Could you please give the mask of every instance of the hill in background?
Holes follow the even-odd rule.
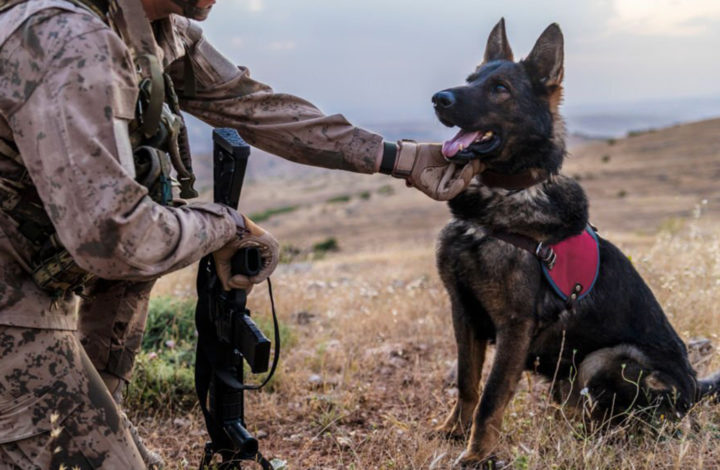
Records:
[[[720,118],[634,134],[627,138],[598,140],[572,147],[562,172],[579,179],[590,199],[592,221],[604,232],[616,232],[621,241],[649,243],[658,229],[674,225],[691,216],[699,205],[713,219],[720,214]],[[407,189],[402,181],[381,175],[372,176],[317,169],[296,164],[253,150],[249,172],[252,178],[243,191],[241,210],[253,214],[280,212],[262,222],[281,239],[290,243],[307,243],[335,235],[349,248],[361,249],[377,243],[383,246],[412,239],[430,243],[450,216],[445,204],[431,201],[419,192]],[[275,166],[278,170],[273,178],[266,176]]]

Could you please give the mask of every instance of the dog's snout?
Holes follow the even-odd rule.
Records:
[[[432,103],[435,108],[441,108],[446,109],[451,107],[455,104],[456,100],[454,93],[451,91],[446,90],[435,93],[432,98]]]

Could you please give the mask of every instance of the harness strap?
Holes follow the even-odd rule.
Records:
[[[490,236],[506,242],[531,253],[550,270],[554,267],[557,257],[552,247],[546,245],[531,237],[522,234],[500,231],[489,233]]]

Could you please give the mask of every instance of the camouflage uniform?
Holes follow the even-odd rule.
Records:
[[[87,288],[88,297],[80,302],[72,292],[55,299],[35,284],[31,276],[33,247],[22,234],[18,222],[0,210],[0,468],[57,468],[61,462],[70,468],[142,468],[143,464],[116,407],[96,368],[113,388],[128,379],[144,328],[149,294],[154,279],[167,272],[181,268],[222,247],[236,236],[235,218],[227,208],[208,203],[167,208],[150,200],[147,189],[136,183],[127,123],[134,118],[139,81],[129,48],[117,32],[91,11],[65,0],[9,0],[18,4],[0,13],[0,140],[14,143],[21,157],[0,155],[0,181],[26,181],[35,187],[59,239],[78,265],[98,278]],[[367,173],[375,172],[383,138],[350,125],[341,115],[326,116],[308,102],[293,96],[274,93],[270,88],[251,79],[246,68],[233,65],[206,42],[199,28],[184,18],[172,16],[153,25],[158,57],[177,89],[182,108],[214,126],[235,127],[250,144],[289,159],[308,164]],[[197,92],[183,96],[186,50],[197,78]],[[89,357],[75,338],[78,312],[81,338]]]

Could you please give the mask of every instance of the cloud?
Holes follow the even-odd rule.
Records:
[[[627,32],[640,35],[684,36],[696,36],[704,34],[710,30],[713,24],[720,21],[720,2],[708,0],[613,0],[613,8],[615,15],[610,21],[609,28],[616,32]]]

